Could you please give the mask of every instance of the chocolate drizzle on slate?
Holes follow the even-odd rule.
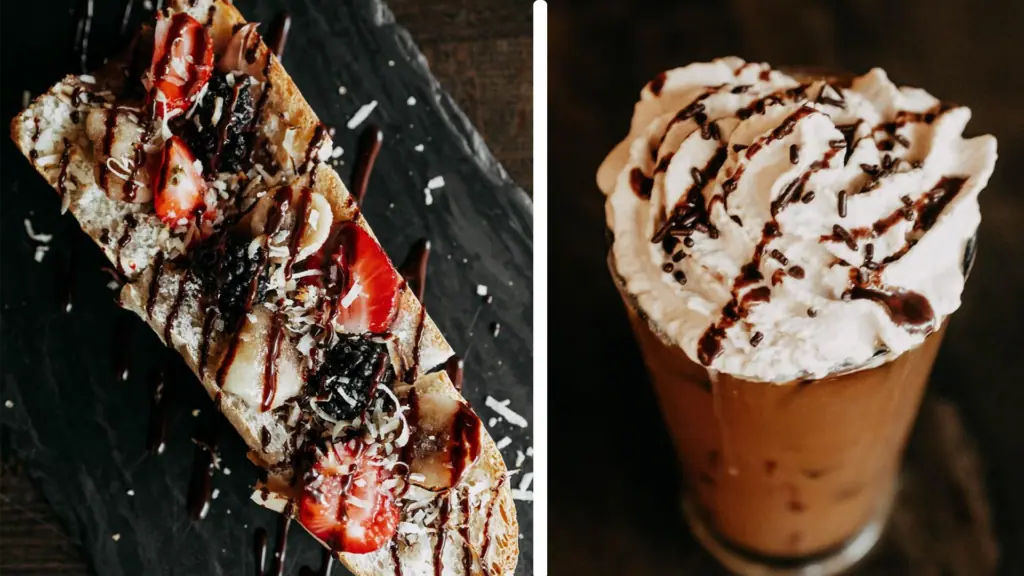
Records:
[[[459,355],[453,355],[443,365],[446,372],[455,389],[461,392],[464,373],[464,361]]]
[[[421,238],[415,242],[410,248],[405,259],[398,269],[399,272],[407,284],[409,288],[421,303],[423,302],[425,286],[427,266],[429,258],[430,248],[430,242],[425,238]]]
[[[351,192],[355,197],[359,206],[363,203],[367,190],[370,176],[377,157],[380,151],[383,137],[381,130],[376,125],[370,125],[361,134],[358,146],[357,158],[353,171]]]
[[[271,25],[266,39],[266,43],[274,54],[279,59],[282,57],[291,25],[291,16],[286,10],[277,15]]]
[[[220,413],[211,411],[198,427],[197,437],[193,439],[196,444],[187,495],[187,507],[191,520],[202,520],[208,514],[212,493],[212,485],[214,472],[217,466],[217,449],[219,441]]]
[[[264,576],[266,561],[268,534],[265,528],[259,526],[254,533],[254,555],[256,571],[254,576]]]
[[[150,378],[150,415],[147,438],[147,448],[151,453],[159,455],[164,452],[166,445],[167,424],[169,415],[168,398],[165,392],[166,376],[162,370],[154,370]]]
[[[277,523],[277,532],[275,538],[272,568],[267,572],[266,565],[268,535],[267,530],[262,527],[256,529],[254,539],[254,554],[256,570],[255,576],[283,576],[287,547],[287,540],[292,520],[294,505],[290,501],[279,516]]]

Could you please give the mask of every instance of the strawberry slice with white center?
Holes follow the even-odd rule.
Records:
[[[150,104],[155,106],[154,112],[158,118],[167,118],[189,107],[207,83],[212,73],[214,52],[211,38],[203,25],[186,13],[178,13],[168,17],[159,12],[155,29],[155,42],[150,71],[145,83],[150,92]]]
[[[336,322],[346,333],[381,333],[389,330],[396,313],[398,297],[403,281],[383,249],[368,233],[353,222],[342,223],[337,237],[338,247],[334,259],[344,273],[341,281],[345,282],[337,308]]]
[[[182,139],[176,135],[166,141],[162,151],[157,175],[154,202],[154,206],[157,216],[166,223],[173,226],[187,224],[197,210],[205,208],[204,198],[206,190],[206,185],[196,165],[196,158]]]
[[[299,521],[305,528],[335,551],[362,554],[375,551],[391,540],[397,529],[400,513],[393,496],[383,483],[390,475],[379,460],[367,454],[359,439],[329,447],[329,452],[314,465],[299,501]]]

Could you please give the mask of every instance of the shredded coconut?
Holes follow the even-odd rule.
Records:
[[[485,405],[506,419],[508,422],[524,428],[528,426],[527,420],[522,416],[511,410],[507,405],[510,401],[501,402],[488,395],[485,399]]]
[[[354,129],[360,125],[370,114],[377,106],[377,101],[375,99],[369,103],[362,106],[357,111],[347,123],[347,128]]]
[[[24,221],[27,235],[33,240],[44,244],[49,243],[52,239],[52,234],[44,234],[35,232],[30,219],[26,218]]]

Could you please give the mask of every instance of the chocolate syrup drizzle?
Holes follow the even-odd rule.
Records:
[[[213,477],[217,464],[217,450],[219,442],[221,421],[222,416],[216,411],[210,411],[198,427],[197,436],[194,440],[196,444],[187,495],[187,509],[192,520],[202,520],[208,513],[211,500]]]
[[[291,15],[286,11],[278,14],[275,18],[271,25],[265,40],[266,43],[274,54],[279,59],[282,57],[287,40],[291,25]]]
[[[266,529],[261,527],[255,530],[254,540],[255,576],[283,576],[287,548],[287,539],[291,524],[294,508],[293,504],[289,503],[278,518],[277,525],[277,531],[275,539],[273,561],[270,571],[266,570],[268,534]]]
[[[423,303],[426,278],[426,273],[431,245],[427,238],[422,238],[413,243],[398,270],[409,288],[421,303]]]
[[[380,129],[374,125],[370,125],[362,134],[359,141],[356,164],[353,169],[352,184],[352,192],[358,203],[362,204],[366,194],[371,173],[381,148],[383,135]]]
[[[809,178],[816,172],[825,168],[839,151],[845,149],[845,164],[856,145],[855,135],[859,123],[838,127],[845,138],[832,142],[822,158],[812,163],[801,176],[789,184],[771,204],[772,219],[765,225],[750,262],[743,266],[733,284],[731,300],[723,309],[719,320],[708,328],[698,342],[698,360],[708,366],[721,351],[726,330],[748,315],[750,307],[770,300],[771,289],[767,286],[756,288],[739,297],[740,289],[765,280],[759,269],[767,244],[782,233],[775,217],[788,206],[799,201],[807,203],[813,200],[814,191],[804,191]],[[728,155],[725,145],[719,147],[703,169],[692,169],[693,184],[682,196],[665,221],[657,224],[651,242],[663,244],[666,253],[672,253],[678,244],[677,236],[684,236],[687,246],[692,246],[691,234],[702,232],[715,239],[719,233],[707,216],[715,202],[721,202],[727,212],[729,195],[737,189],[746,164],[741,164],[722,183],[723,194],[712,197],[705,207],[703,191],[708,181],[718,173]],[[903,248],[878,263],[872,262],[873,246],[866,247],[865,265],[873,274],[851,273],[853,287],[844,294],[844,299],[869,299],[882,305],[895,323],[911,328],[930,325],[935,315],[924,296],[909,291],[868,288],[868,284],[878,284],[882,268],[906,254],[917,241],[909,240]],[[837,224],[832,235],[822,236],[821,242],[844,242],[855,250],[857,239],[879,236],[901,219],[914,220],[914,237],[928,230],[964,185],[966,178],[946,177],[914,204],[905,199],[904,206],[870,226],[847,231]],[[717,125],[706,118],[704,100],[726,87],[716,86],[708,89],[679,111],[667,125],[657,146],[651,148],[651,157],[655,159],[670,130],[676,123],[691,119],[695,121],[705,139],[720,140]],[[942,103],[927,112],[899,112],[893,121],[876,126],[871,133],[881,130],[890,137],[878,146],[890,151],[898,144],[909,149],[909,141],[895,131],[909,123],[931,123],[957,105]],[[732,150],[750,160],[766,146],[791,134],[799,121],[818,111],[808,106],[801,106],[781,122],[771,133],[749,145],[734,145]],[[740,120],[765,112],[768,106],[803,98],[811,84],[805,83],[760,98],[736,112]],[[869,178],[861,193],[877,188],[879,179],[895,171],[903,160],[885,154],[882,167],[862,165]],[[630,174],[630,185],[640,198],[650,198],[653,179],[635,167]],[[842,108],[847,106],[841,92],[826,82],[817,96],[817,103]],[[804,268],[795,265],[774,272],[771,285],[779,284],[787,274],[799,279],[805,276]],[[673,154],[669,152],[655,165],[655,174],[666,170]],[[848,193],[841,191],[838,210],[845,217]],[[791,163],[799,163],[800,147],[793,145],[789,150]],[[650,83],[651,91],[657,96],[664,82],[663,76]],[[789,260],[777,249],[770,254],[785,267]],[[744,93],[748,87],[731,87],[733,93]],[[685,276],[676,270],[676,279],[685,284]],[[758,332],[752,342],[760,342],[764,335]],[[674,266],[669,262],[665,267],[666,272],[673,272]],[[673,263],[685,258],[683,254],[673,258]],[[918,169],[920,161],[910,163]]]
[[[444,364],[444,369],[456,390],[461,392],[464,372],[464,361],[459,355],[452,355]]]

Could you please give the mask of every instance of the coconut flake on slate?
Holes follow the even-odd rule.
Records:
[[[347,128],[354,129],[360,125],[370,114],[377,106],[377,101],[375,99],[369,103],[362,106],[357,111],[347,123]]]
[[[513,411],[508,406],[511,400],[506,400],[501,402],[488,395],[485,399],[485,405],[490,408],[503,417],[510,423],[517,425],[524,428],[528,426],[528,422],[524,417]]]

